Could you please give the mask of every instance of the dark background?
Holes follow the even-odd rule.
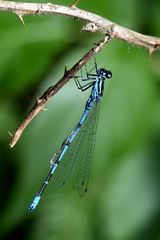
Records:
[[[1,239],[58,240],[64,239],[89,240],[97,239],[118,240],[160,240],[160,185],[160,165],[159,161],[160,149],[160,54],[159,50],[150,57],[147,50],[121,41],[115,40],[110,43],[98,54],[97,59],[98,66],[103,66],[113,71],[113,79],[105,87],[105,95],[101,104],[94,160],[92,167],[88,193],[85,198],[79,197],[77,192],[73,190],[71,186],[57,190],[53,189],[51,181],[38,207],[33,213],[29,213],[27,209],[49,168],[49,162],[54,153],[58,150],[66,136],[79,120],[90,90],[84,93],[78,91],[73,80],[63,87],[53,99],[45,106],[50,110],[40,113],[31,123],[14,149],[10,149],[8,131],[13,132],[22,120],[36,100],[49,86],[55,84],[63,74],[65,63],[69,68],[89,50],[95,42],[102,38],[100,33],[86,33],[80,32],[84,22],[61,16],[24,16],[25,26],[23,26],[17,17],[10,13],[0,13],[0,158],[1,162],[0,177],[0,233]],[[123,1],[115,0],[110,1],[100,0],[81,0],[78,6],[83,9],[103,16],[123,26],[148,35],[160,36],[160,1],[134,0]],[[68,5],[73,2],[57,0],[53,3]],[[93,66],[92,60],[88,68]]]

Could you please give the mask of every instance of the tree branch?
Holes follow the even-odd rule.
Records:
[[[133,44],[147,48],[149,51],[151,53],[156,50],[160,47],[160,38],[144,35],[131,30],[120,26],[113,22],[107,19],[97,15],[80,9],[76,7],[75,6],[77,2],[77,0],[72,6],[68,7],[53,4],[49,3],[44,4],[38,3],[25,3],[8,1],[4,1],[0,0],[0,11],[7,11],[15,13],[22,20],[24,15],[30,15],[53,14],[57,14],[64,15],[76,18],[77,19],[86,20],[87,24],[83,29],[83,30],[92,32],[95,31],[100,31],[104,33],[108,33],[112,38],[119,39],[126,41]]]
[[[11,12],[17,15],[24,24],[23,17],[25,15],[31,15],[52,14],[56,14],[69,16],[75,19],[80,19],[86,21],[86,25],[81,29],[84,31],[88,31],[92,32],[99,31],[103,33],[107,36],[102,40],[83,57],[68,71],[66,70],[63,77],[55,85],[48,88],[44,94],[37,101],[26,118],[18,128],[12,137],[11,141],[10,146],[13,147],[19,139],[24,130],[27,126],[39,112],[43,110],[44,106],[50,98],[60,90],[70,79],[74,77],[77,72],[98,52],[101,50],[104,45],[109,39],[109,37],[113,39],[120,39],[136,45],[144,47],[148,49],[150,53],[160,48],[160,38],[149,36],[144,35],[133,31],[129,29],[122,27],[111,21],[107,19],[97,15],[80,9],[75,6],[79,0],[76,0],[71,6],[67,7],[59,5],[48,3],[31,3],[7,1],[0,0],[0,11]]]
[[[16,144],[20,137],[23,132],[28,125],[39,112],[43,110],[46,103],[72,78],[73,78],[78,71],[95,55],[98,53],[109,40],[109,36],[107,36],[102,40],[100,41],[87,53],[69,70],[65,69],[64,76],[53,86],[49,87],[39,99],[38,98],[35,104],[27,116],[20,125],[12,137],[10,144],[10,147],[14,147],[15,143]]]

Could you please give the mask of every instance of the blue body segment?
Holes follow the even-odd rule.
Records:
[[[40,200],[41,196],[36,196],[30,206],[30,209],[35,209],[38,204]]]
[[[93,151],[93,146],[89,148],[88,144],[94,141],[95,137],[94,136],[96,131],[97,117],[98,108],[99,104],[98,104],[103,96],[104,86],[104,82],[106,78],[111,78],[113,73],[103,68],[98,69],[95,63],[96,74],[90,74],[86,72],[87,78],[81,81],[86,81],[87,80],[91,82],[81,86],[77,76],[75,80],[77,87],[83,91],[84,91],[92,86],[91,93],[86,103],[84,111],[80,120],[75,129],[71,131],[71,132],[64,141],[60,149],[59,153],[56,153],[52,159],[52,166],[46,178],[41,187],[30,206],[29,205],[29,210],[32,211],[35,209],[39,202],[42,194],[50,179],[54,172],[58,174],[56,175],[55,183],[57,179],[58,186],[63,186],[67,179],[69,174],[75,166],[79,166],[80,170],[77,170],[76,174],[77,182],[77,188],[81,196],[87,191],[87,186],[89,177],[90,163],[86,163],[84,162],[86,158],[90,158]],[[64,157],[66,156],[68,152],[71,147],[71,145],[76,148],[76,153],[72,154],[72,156],[68,159],[63,162]],[[82,160],[76,160],[79,159],[79,153],[82,149]],[[65,174],[65,168],[68,168],[67,171]],[[88,148],[86,151],[86,147]],[[75,164],[76,161],[78,162]]]

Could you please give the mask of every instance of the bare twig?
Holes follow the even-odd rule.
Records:
[[[11,140],[10,147],[14,147],[15,143],[16,144],[24,130],[37,114],[44,109],[45,104],[69,81],[69,79],[73,78],[78,71],[95,55],[103,48],[104,44],[108,42],[109,40],[109,36],[107,36],[102,40],[100,41],[87,53],[69,70],[65,69],[67,68],[65,66],[64,76],[53,86],[49,87],[39,99],[38,98],[35,104],[27,116],[17,129],[15,133],[13,135]]]
[[[119,39],[126,41],[133,44],[147,48],[151,54],[154,50],[155,50],[160,47],[160,38],[144,35],[123,27],[122,27],[107,19],[97,15],[80,9],[76,7],[77,1],[69,7],[62,6],[49,3],[44,4],[38,3],[31,3],[7,1],[0,1],[0,11],[9,11],[21,16],[21,20],[24,15],[49,14],[57,14],[64,15],[72,17],[79,19],[84,20],[88,23],[87,24],[83,29],[83,30],[90,31],[100,31],[104,33],[108,33],[112,38]]]

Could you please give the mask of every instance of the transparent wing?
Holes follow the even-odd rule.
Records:
[[[93,157],[95,145],[96,135],[97,125],[99,113],[100,102],[99,101],[94,103],[96,104],[93,106],[93,110],[84,128],[85,133],[80,145],[78,155],[77,153],[75,161],[77,162],[77,165],[75,169],[75,181],[74,181],[76,189],[77,189],[81,197],[82,196],[86,194],[89,180],[91,165]]]
[[[96,101],[90,110],[86,119],[81,128],[79,132],[73,141],[69,146],[69,147],[64,156],[60,162],[54,174],[53,175],[53,184],[56,188],[61,187],[66,183],[69,178],[74,176],[73,180],[76,188],[79,192],[79,193],[82,197],[87,191],[87,188],[89,179],[91,163],[93,156],[95,143],[97,124],[99,112],[99,105],[100,105],[99,101]]]

